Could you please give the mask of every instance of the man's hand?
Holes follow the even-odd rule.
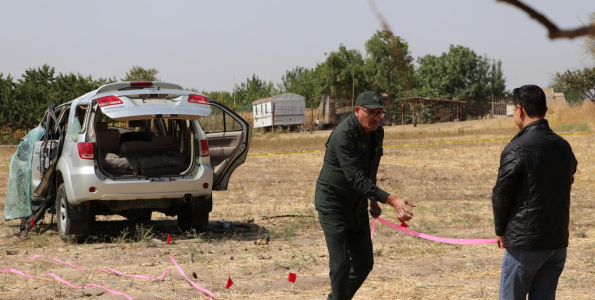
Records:
[[[504,244],[505,236],[497,236],[497,244],[500,249],[504,249]]]
[[[399,217],[402,221],[408,221],[415,215],[406,207],[408,206],[415,207],[415,205],[411,202],[409,200],[397,198],[391,195],[389,195],[385,203],[388,205],[392,206],[397,212]]]
[[[377,218],[381,215],[382,211],[376,200],[370,200],[370,212],[373,218]]]

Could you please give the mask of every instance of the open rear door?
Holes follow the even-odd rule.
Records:
[[[239,166],[245,162],[247,155],[251,138],[251,128],[248,122],[230,109],[219,103],[210,100],[211,110],[211,114],[199,120],[208,139],[211,165],[214,169],[213,190],[227,190],[228,183],[232,173]]]

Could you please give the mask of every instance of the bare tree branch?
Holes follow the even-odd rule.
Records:
[[[495,1],[507,3],[525,12],[532,18],[546,27],[548,31],[548,35],[550,39],[563,38],[567,38],[571,39],[576,37],[585,36],[595,36],[595,25],[585,26],[581,27],[571,30],[561,30],[553,23],[546,17],[542,14],[538,12],[531,7],[525,4],[518,0],[497,0]]]

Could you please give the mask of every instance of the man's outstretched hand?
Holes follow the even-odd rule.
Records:
[[[415,206],[411,201],[404,199],[397,198],[391,195],[389,195],[385,203],[386,204],[392,206],[396,211],[399,217],[402,221],[408,221],[415,215],[406,207],[408,206],[415,207]]]

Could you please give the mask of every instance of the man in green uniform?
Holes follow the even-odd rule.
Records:
[[[328,299],[341,300],[352,298],[373,267],[373,251],[368,216],[368,200],[369,198],[372,217],[378,217],[381,212],[378,202],[384,203],[393,207],[404,222],[410,220],[413,214],[406,206],[415,206],[407,200],[396,198],[376,186],[376,179],[379,163],[384,151],[382,147],[384,132],[380,122],[384,114],[381,98],[376,92],[366,91],[357,97],[354,113],[338,125],[327,140],[324,163],[316,185],[315,204],[324,233],[329,254],[331,289]]]

